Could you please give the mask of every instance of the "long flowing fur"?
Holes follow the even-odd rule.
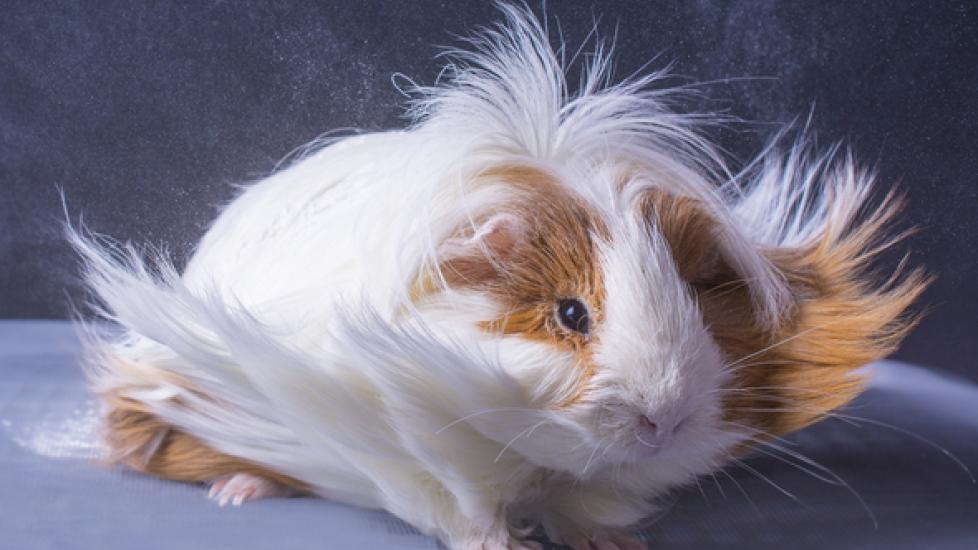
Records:
[[[117,329],[89,332],[87,371],[92,388],[106,403],[107,436],[116,460],[160,476],[204,482],[235,471],[249,471],[335,500],[386,509],[454,546],[490,541],[504,544],[518,522],[542,523],[555,541],[606,534],[632,525],[654,509],[654,496],[717,468],[746,435],[717,422],[723,404],[707,399],[726,383],[758,384],[730,364],[770,344],[808,375],[782,367],[774,381],[813,391],[837,391],[836,398],[805,401],[806,413],[751,421],[786,432],[802,426],[854,396],[856,385],[841,383],[856,366],[890,351],[909,325],[902,313],[924,286],[919,273],[883,288],[866,278],[862,254],[872,250],[893,209],[887,205],[865,217],[872,181],[847,158],[814,155],[802,140],[782,155],[773,146],[750,172],[735,178],[696,127],[712,118],[673,112],[674,91],[661,88],[662,72],[611,83],[611,49],[600,44],[584,62],[580,87],[570,90],[562,48],[555,54],[544,26],[525,8],[500,5],[505,22],[477,33],[465,50],[453,50],[441,84],[415,89],[410,129],[337,139],[244,191],[217,218],[182,274],[161,254],[115,243],[79,228],[68,228],[99,311]],[[557,255],[593,247],[592,276],[596,318],[606,325],[592,340],[563,338],[553,345],[549,309],[520,308],[515,292],[505,309],[491,292],[533,277],[505,264],[507,252],[552,241],[534,260],[553,263],[557,279],[577,264]],[[631,455],[580,419],[625,398],[655,402],[662,419],[692,418],[681,448],[646,464],[617,465],[610,457]],[[712,302],[680,264],[730,278],[740,289],[731,302]],[[526,222],[513,214],[556,208],[560,200],[540,200],[547,185],[552,198],[567,194],[572,218],[588,224],[569,232],[561,214]],[[827,342],[847,335],[821,330],[823,316],[846,316],[850,346],[836,360],[822,357]],[[664,192],[679,202],[648,201],[653,224],[632,217],[645,196]],[[625,420],[612,414],[596,417],[616,430]],[[657,332],[628,334],[637,324]],[[651,366],[674,368],[651,377]]]

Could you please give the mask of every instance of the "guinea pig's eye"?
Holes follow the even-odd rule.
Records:
[[[589,331],[590,320],[588,311],[586,307],[581,301],[574,299],[563,299],[558,302],[557,307],[557,316],[561,324],[568,329],[582,334],[587,335]]]

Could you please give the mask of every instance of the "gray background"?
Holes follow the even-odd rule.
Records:
[[[477,1],[285,3],[239,2],[135,3],[134,2],[0,1],[0,276],[0,318],[65,317],[68,298],[80,301],[74,261],[60,237],[61,206],[56,187],[64,187],[72,217],[83,215],[89,227],[118,238],[167,245],[181,263],[221,203],[233,197],[232,184],[262,178],[287,153],[332,127],[356,127],[369,130],[403,126],[402,98],[390,83],[392,73],[402,72],[425,84],[437,76],[436,45],[454,44],[452,37],[497,18],[492,5]],[[657,54],[656,67],[675,61],[676,82],[719,81],[702,89],[712,99],[690,99],[690,108],[720,110],[750,121],[714,133],[734,158],[746,159],[782,124],[812,111],[820,144],[846,139],[866,163],[876,166],[885,185],[898,184],[910,197],[903,223],[923,229],[906,243],[913,259],[940,277],[922,301],[931,313],[899,351],[898,358],[952,370],[978,380],[978,293],[978,215],[978,6],[972,2],[612,2],[593,7],[587,2],[550,2],[548,14],[558,18],[570,45],[579,45],[597,15],[607,35],[618,25],[619,72],[626,75]]]

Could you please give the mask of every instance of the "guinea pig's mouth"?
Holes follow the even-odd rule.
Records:
[[[677,442],[681,442],[691,423],[691,417],[685,417],[676,422],[656,422],[652,417],[645,415],[639,415],[631,431],[634,441],[630,449],[633,459],[640,461],[661,456],[677,446]]]
[[[636,442],[635,448],[640,457],[651,457],[660,453],[671,445],[676,434],[660,429],[654,424],[650,425],[647,421],[643,419],[640,424],[634,431],[634,435]]]
[[[632,464],[677,459],[682,460],[694,449],[713,448],[708,444],[714,440],[713,425],[717,415],[713,408],[697,402],[689,406],[657,406],[643,402],[624,403],[618,402],[601,405],[595,415],[595,422],[588,430],[590,443],[587,447],[588,451],[596,451],[590,462]]]

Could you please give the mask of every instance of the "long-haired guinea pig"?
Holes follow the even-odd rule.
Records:
[[[655,87],[661,73],[610,84],[607,47],[586,58],[581,85],[571,89],[542,24],[524,8],[502,6],[503,24],[477,32],[453,58],[439,85],[417,89],[409,129],[340,138],[240,193],[219,215],[181,274],[165,258],[69,229],[102,314],[119,327],[112,335],[92,330],[86,372],[104,407],[105,438],[114,461],[163,478],[210,484],[210,495],[221,504],[290,493],[309,493],[347,503],[385,509],[453,548],[532,548],[526,534],[540,526],[550,539],[577,549],[643,547],[633,530],[666,491],[718,470],[759,442],[802,428],[849,401],[861,390],[858,367],[891,352],[914,322],[908,308],[927,283],[920,270],[906,270],[886,281],[873,280],[867,269],[874,255],[894,242],[882,233],[898,209],[893,195],[871,202],[872,178],[845,154],[817,154],[802,138],[783,148],[775,146],[734,176],[695,126],[705,117],[672,112],[669,91]]]

